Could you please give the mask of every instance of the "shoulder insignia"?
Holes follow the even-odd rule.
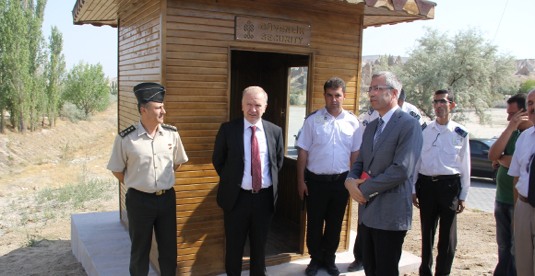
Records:
[[[318,110],[320,109],[316,110],[311,113],[305,117],[305,120],[309,117],[313,115],[317,112],[320,111]]]
[[[135,130],[136,130],[136,127],[133,125],[130,126],[120,132],[119,131],[119,135],[123,138]]]
[[[459,127],[455,127],[454,131],[459,135],[464,138],[467,136],[468,132],[467,132],[461,128]]]
[[[427,123],[425,122],[421,125],[422,131],[426,129],[427,125]]]
[[[174,126],[166,124],[161,124],[162,128],[172,131],[175,131],[176,133],[177,129],[175,126]]]
[[[362,124],[364,127],[368,125],[369,124],[368,120],[364,120],[362,123]]]
[[[409,114],[417,120],[420,120],[421,116],[413,111],[410,111]]]

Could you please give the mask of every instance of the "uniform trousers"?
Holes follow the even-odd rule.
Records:
[[[458,197],[460,193],[461,185],[459,176],[445,176],[447,177],[432,180],[420,174],[416,186],[420,209],[420,213],[422,237],[422,261],[419,270],[420,275],[432,275],[433,255],[433,244],[438,222],[440,222],[438,242],[438,254],[436,260],[435,275],[449,275],[450,273],[456,249],[457,241],[456,212],[458,207],[459,201]]]
[[[308,195],[306,199],[307,209],[307,236],[306,238],[308,251],[311,256],[312,262],[319,264],[334,265],[335,261],[335,254],[339,244],[342,224],[349,197],[349,194],[344,184],[348,172],[335,175],[316,175],[306,170],[305,177],[308,191]]]
[[[516,267],[517,275],[522,276],[531,276],[535,275],[534,263],[535,233],[535,208],[525,201],[526,199],[519,194],[519,199],[516,201],[514,213],[514,240]]]
[[[250,251],[250,276],[262,276],[266,274],[265,259],[265,250],[268,234],[274,211],[274,203],[273,188],[271,185],[269,188],[265,188],[254,194],[249,190],[240,190],[236,203],[232,210],[224,213],[224,222],[226,242],[225,268],[227,276],[241,276],[243,252],[247,237],[249,237]]]
[[[125,201],[129,226],[129,233],[131,241],[130,274],[144,276],[148,275],[149,267],[149,257],[153,234],[153,229],[158,247],[158,260],[161,276],[176,275],[177,257],[177,236],[176,213],[176,196],[173,188],[168,190],[163,194],[158,196],[154,194],[146,193],[130,188],[127,192]]]

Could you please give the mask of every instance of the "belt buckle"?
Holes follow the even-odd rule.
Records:
[[[439,178],[435,176],[431,176],[431,178],[432,182],[436,182],[439,181]]]
[[[163,195],[165,192],[165,190],[160,190],[154,193],[156,194],[154,195],[158,196]]]
[[[253,189],[251,189],[251,194],[258,194],[260,190],[256,191]]]

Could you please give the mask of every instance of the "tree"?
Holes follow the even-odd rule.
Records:
[[[50,127],[51,126],[55,126],[60,106],[61,88],[62,81],[66,65],[64,56],[62,52],[63,42],[63,38],[61,33],[57,27],[53,26],[51,30],[51,34],[49,38],[49,60],[46,69],[46,75],[47,83],[46,87],[47,107],[47,114]]]
[[[46,62],[45,43],[42,33],[42,26],[44,18],[44,11],[46,4],[46,0],[36,0],[36,2],[32,1],[24,1],[28,28],[27,35],[29,51],[29,62],[28,73],[30,77],[26,88],[26,92],[29,96],[27,100],[28,106],[28,118],[30,131],[33,131],[37,129],[39,119],[46,112],[46,102],[45,87],[46,85],[44,73],[44,67]]]
[[[68,73],[65,83],[65,90],[63,96],[64,100],[70,102],[75,105],[80,109],[84,111],[86,118],[94,112],[103,110],[108,106],[109,100],[109,89],[107,80],[104,74],[103,69],[101,64],[91,65],[80,62]]]
[[[21,2],[15,1],[7,1],[5,7],[0,33],[3,38],[2,47],[2,55],[1,60],[3,77],[2,86],[2,90],[4,102],[4,108],[9,111],[11,124],[20,131],[24,131],[26,128],[25,120],[29,110],[27,101],[29,96],[27,88],[31,78],[29,74],[29,69],[30,51],[27,33],[28,33],[28,19]]]
[[[407,100],[422,109],[425,115],[432,117],[433,109],[431,102],[434,91],[441,89],[447,89],[451,91],[457,104],[456,120],[462,121],[464,111],[474,109],[479,118],[481,123],[485,123],[487,119],[485,112],[494,101],[515,90],[512,76],[515,70],[514,59],[508,55],[498,55],[497,47],[485,41],[479,32],[473,29],[459,32],[451,38],[432,29],[427,29],[426,34],[418,40],[418,44],[402,67],[398,74],[407,93]]]
[[[534,89],[535,89],[535,80],[531,79],[525,81],[521,84],[518,92],[521,93],[527,93]]]
[[[42,98],[43,92],[43,81],[42,77],[44,56],[43,50],[43,41],[41,31],[46,0],[27,0],[23,1],[9,0],[0,0],[0,99],[0,131],[4,132],[5,122],[3,114],[5,110],[9,111],[11,124],[16,129],[24,133],[29,123],[31,131],[33,130],[43,108]]]

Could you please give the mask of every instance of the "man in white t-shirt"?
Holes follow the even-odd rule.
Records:
[[[532,227],[535,222],[535,126],[532,126],[521,133],[516,143],[508,174],[514,177],[513,183],[518,194],[515,200],[514,215],[513,221],[514,225],[514,246],[517,275],[535,275],[534,262],[535,251],[533,247],[535,234],[535,229]],[[528,93],[526,108],[529,120],[535,124],[535,88]]]

